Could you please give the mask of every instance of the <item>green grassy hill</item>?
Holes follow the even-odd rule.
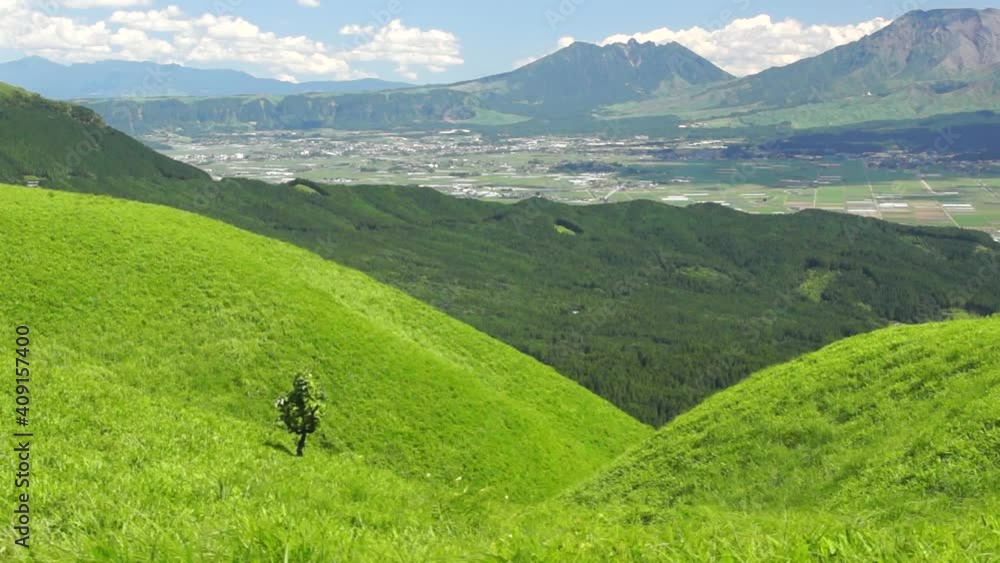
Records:
[[[13,326],[30,323],[32,467],[32,552],[15,550],[9,530],[0,546],[0,560],[474,561],[873,561],[991,561],[1000,556],[1000,419],[1000,318],[893,328],[845,340],[792,362],[764,370],[675,420],[656,435],[556,373],[475,331],[369,278],[292,247],[179,211],[104,198],[0,185],[0,250],[8,267],[0,271],[0,323],[12,336],[0,340],[0,357],[14,358]],[[291,438],[273,425],[272,402],[298,368],[316,371],[330,396],[330,415],[302,459],[290,456]],[[0,400],[14,404],[10,385]]]
[[[378,534],[391,547],[392,534],[448,533],[449,510],[475,512],[489,501],[519,503],[541,499],[588,476],[650,431],[599,398],[528,357],[394,290],[304,251],[209,220],[170,209],[89,196],[0,185],[0,251],[7,266],[0,273],[0,325],[10,331],[27,322],[32,330],[31,430],[36,433],[36,531],[39,551],[47,560],[168,558],[184,545],[194,559],[238,549],[274,561],[288,544],[330,550]],[[293,373],[307,368],[317,374],[329,394],[329,415],[301,461],[289,455],[292,439],[272,425],[274,399],[289,387]],[[0,340],[0,357],[14,358],[13,337]]]
[[[665,533],[682,517],[711,514],[722,543],[756,553],[758,558],[787,557],[796,546],[825,551],[823,559],[916,560],[993,560],[1000,555],[1000,521],[995,510],[1000,502],[1000,316],[989,319],[887,329],[843,341],[789,363],[759,372],[748,380],[708,400],[671,423],[649,441],[614,464],[605,474],[569,496],[573,501],[641,525],[649,533]],[[721,529],[727,525],[737,527],[727,533]]]

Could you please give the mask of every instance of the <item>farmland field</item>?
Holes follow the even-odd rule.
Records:
[[[491,138],[465,129],[450,131],[385,133],[332,131],[231,134],[196,138],[167,135],[146,139],[168,155],[203,168],[218,177],[246,177],[278,183],[300,178],[331,184],[410,185],[428,187],[459,197],[515,201],[537,195],[569,204],[591,204],[640,200],[650,200],[681,206],[712,202],[753,214],[784,214],[809,209],[824,209],[909,224],[974,228],[1000,238],[1000,166],[983,164],[976,169],[927,165],[906,169],[878,166],[862,158],[720,158],[727,141],[667,142],[640,137],[618,142],[586,137]]]

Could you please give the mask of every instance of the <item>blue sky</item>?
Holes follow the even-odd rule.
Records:
[[[275,76],[291,80],[355,78],[365,76],[420,82],[447,82],[504,72],[574,41],[610,42],[635,38],[660,42],[677,40],[735,74],[747,74],[809,56],[877,30],[910,8],[1000,7],[1000,1],[975,4],[950,0],[839,0],[835,2],[807,2],[787,0],[708,0],[677,2],[646,0],[511,0],[475,3],[449,0],[0,0],[0,61],[31,54],[69,63],[115,58],[172,62],[207,68],[238,68],[262,76]]]

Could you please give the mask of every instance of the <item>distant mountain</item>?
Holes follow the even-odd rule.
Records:
[[[604,46],[577,42],[555,53],[508,73],[454,85],[454,89],[478,93],[485,104],[494,109],[520,114],[544,115],[577,113],[605,105],[643,99],[659,94],[671,94],[684,87],[717,83],[733,78],[730,74],[676,42],[660,46],[652,42],[642,43],[633,40],[628,43],[621,43]]]
[[[534,120],[585,119],[589,112],[605,105],[626,102],[732,79],[729,74],[679,44],[660,45],[634,42],[605,46],[577,43],[512,72],[456,84],[413,88],[389,92],[291,95],[278,99],[255,96],[241,98],[146,100],[100,100],[86,103],[120,129],[137,133],[163,128],[181,128],[190,132],[225,129],[304,129],[322,127],[354,129],[379,129],[408,126],[450,126],[456,122],[471,125],[506,125]]]
[[[233,98],[146,100],[126,102],[104,100],[87,103],[114,126],[138,134],[166,127],[193,133],[224,130],[337,128],[348,129],[473,126],[517,128],[517,133],[602,131],[608,128],[607,118],[617,119],[620,128],[656,125],[657,130],[670,134],[683,122],[700,122],[704,127],[783,126],[800,129],[846,125],[877,121],[921,119],[935,115],[1000,110],[1000,10],[962,10],[912,11],[876,33],[808,59],[738,80],[680,44],[624,43],[602,46],[580,42],[511,72],[455,84],[395,90],[387,93],[345,93]]]
[[[244,72],[229,70],[210,70],[191,68],[178,65],[164,65],[146,62],[116,61],[63,65],[38,57],[29,57],[0,65],[0,81],[16,85],[55,99],[119,98],[134,97],[187,96],[226,96],[247,94],[266,95],[285,95],[312,92],[333,92],[340,93],[385,90],[413,86],[405,83],[366,79],[338,82],[332,81],[293,83],[272,79],[258,78]]]
[[[968,10],[911,11],[878,32],[814,57],[782,67],[773,68],[736,82],[719,91],[724,101],[741,105],[762,103],[771,106],[785,106],[853,96],[886,96],[901,89],[922,88],[941,94],[980,88],[985,83],[995,82],[1000,70],[1000,9]]]
[[[710,126],[749,126],[786,124],[798,129],[855,124],[876,121],[918,119],[944,114],[1000,109],[1000,9],[911,11],[875,33],[816,56],[720,85],[714,85],[678,96],[669,95],[603,108],[602,116],[622,118],[647,118],[653,116],[678,116]]]

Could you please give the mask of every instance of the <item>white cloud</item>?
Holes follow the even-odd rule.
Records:
[[[175,47],[168,42],[163,40],[149,37],[144,31],[128,28],[121,28],[111,36],[110,41],[111,45],[120,49],[118,57],[129,60],[147,60],[168,58],[175,54]]]
[[[196,25],[204,29],[208,36],[217,39],[247,40],[256,39],[274,39],[274,34],[264,34],[258,26],[238,17],[226,16],[217,17],[206,13],[196,21]]]
[[[0,47],[16,49],[45,57],[70,62],[107,58],[112,52],[111,39],[113,32],[106,23],[102,21],[92,24],[83,24],[69,18],[56,15],[50,15],[32,10],[25,0],[9,0],[0,4],[5,17],[0,20]]]
[[[121,24],[136,29],[155,32],[171,32],[188,31],[192,29],[194,24],[185,18],[183,12],[176,6],[172,5],[162,10],[138,11],[115,11],[110,17],[110,23]]]
[[[162,63],[192,64],[202,66],[223,66],[240,63],[289,80],[299,77],[345,79],[370,77],[375,75],[354,67],[353,63],[384,61],[394,63],[401,76],[415,81],[419,70],[440,72],[451,66],[463,64],[458,40],[453,34],[437,29],[426,30],[405,26],[398,18],[381,27],[350,25],[341,29],[341,35],[356,37],[351,46],[338,47],[300,35],[279,35],[241,17],[208,14],[189,16],[176,6],[143,11],[118,10],[103,19],[91,22],[69,17],[57,9],[42,11],[29,0],[0,0],[0,48],[9,48],[61,62],[88,62],[107,59],[145,60]],[[131,0],[72,0],[78,3],[103,2],[106,6],[128,4]]]
[[[398,18],[378,30],[371,26],[364,27],[355,25],[343,27],[340,31],[341,35],[358,36],[367,36],[367,41],[344,53],[349,60],[364,61],[390,61],[396,63],[398,73],[410,80],[417,80],[417,74],[413,67],[421,67],[433,72],[443,72],[447,67],[465,64],[460,55],[460,45],[457,37],[449,32],[435,29],[425,30],[405,26]]]
[[[763,14],[754,17],[733,20],[723,28],[711,30],[700,27],[677,30],[661,28],[646,32],[614,35],[601,40],[602,45],[623,42],[633,39],[642,42],[651,41],[662,44],[676,41],[737,76],[752,74],[773,66],[783,66],[859,39],[888,25],[892,20],[878,18],[853,25],[806,25],[794,19],[775,21],[768,15]]]
[[[313,8],[320,7],[320,0],[297,0],[300,6],[309,7]]]
[[[370,25],[366,26],[362,26],[357,24],[350,24],[342,27],[340,31],[340,35],[364,35],[371,36],[375,34],[376,30],[375,26]]]

